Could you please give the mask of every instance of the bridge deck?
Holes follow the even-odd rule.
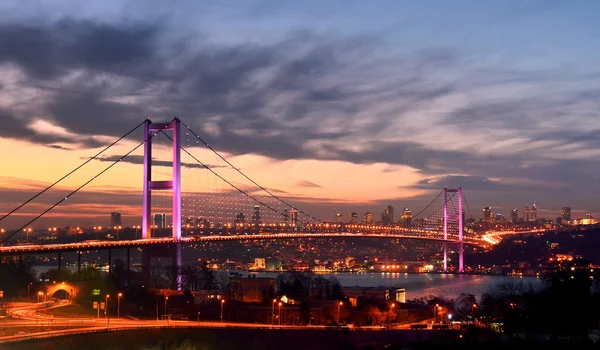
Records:
[[[231,235],[218,235],[192,236],[182,237],[180,242],[186,244],[198,242],[225,241],[263,240],[284,239],[321,238],[367,238],[390,239],[411,239],[453,243],[458,243],[458,237],[450,236],[445,240],[442,236],[434,234],[421,234],[415,235],[388,233],[350,233],[346,232],[318,233],[303,233],[292,232],[288,233],[282,233]],[[37,245],[20,245],[0,247],[0,255],[15,255],[72,251],[85,250],[101,250],[106,249],[149,246],[172,244],[179,242],[169,237],[167,238],[153,238],[141,240],[97,241],[87,241],[75,243]],[[483,245],[489,243],[478,237],[465,236],[463,242],[466,244]]]

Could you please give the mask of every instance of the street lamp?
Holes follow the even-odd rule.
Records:
[[[274,316],[275,318],[274,310],[275,302],[276,304],[277,299],[273,299],[272,302],[272,325],[274,325]]]
[[[341,300],[338,304],[337,315],[337,321],[338,325],[340,321],[340,309],[343,304],[343,303]]]
[[[7,231],[3,228],[1,229],[0,230],[0,241],[1,243],[2,239],[3,234]],[[2,245],[0,242],[0,246]]]
[[[119,239],[119,230],[123,227],[121,226],[115,226],[114,228],[116,231],[116,238],[118,242]]]
[[[135,239],[137,240],[138,238],[137,233],[138,235],[138,230],[142,227],[138,225],[133,227],[135,228]]]
[[[40,301],[40,297],[44,294],[40,291],[38,291],[38,295],[37,300],[38,304]]]
[[[434,322],[433,322],[435,325],[437,318],[437,313],[439,305],[440,304],[435,304],[434,309],[433,316],[434,314]]]
[[[224,305],[225,301],[223,298],[221,301],[221,312],[220,317],[222,323],[223,321],[223,317]]]
[[[29,233],[30,233],[34,230],[31,228],[28,228],[24,229],[24,230],[26,234],[26,243],[28,243],[28,239]]]
[[[279,311],[279,326],[281,326],[281,308],[283,303],[281,302],[278,303]]]
[[[165,296],[165,300],[164,304],[165,302],[164,308],[164,312],[167,318],[168,321],[167,305],[167,304],[169,297],[167,296]]]
[[[108,300],[110,297],[107,293],[105,300],[105,318],[108,319]]]
[[[28,294],[27,292],[28,299],[27,297],[27,302],[30,302],[30,287],[32,284],[32,282],[28,284],[27,289],[28,287]]]
[[[391,303],[390,308],[391,313],[392,311],[393,317],[392,321],[395,322],[396,318],[396,316],[395,309],[396,305],[395,303]]]
[[[118,293],[118,315],[117,319],[120,319],[120,300],[122,296],[122,293]]]

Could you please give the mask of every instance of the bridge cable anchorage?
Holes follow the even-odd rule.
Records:
[[[291,204],[284,200],[256,182],[236,167],[225,158],[218,152],[213,148],[206,142],[188,126],[181,120],[181,124],[191,133],[207,147],[232,168],[248,180],[265,192],[288,207],[298,210],[302,214],[320,223],[323,223],[323,221],[307,213],[300,209],[296,208]]]
[[[9,235],[5,235],[0,242],[2,244],[28,226],[56,207],[83,188],[107,171],[115,165],[135,151],[149,140],[158,134],[161,130],[167,126],[165,125],[164,127],[152,134],[146,139],[140,143],[128,152],[112,163],[107,167],[98,173],[76,189],[57,202],[40,214],[26,224],[21,227],[14,232]]]
[[[442,190],[425,208],[420,211],[415,215],[414,214],[413,219],[417,218],[417,217],[425,211],[432,205],[433,205],[436,200],[443,194],[444,190]],[[436,211],[436,212],[441,210],[443,209],[443,205],[441,208]]]
[[[198,163],[220,179],[239,192],[243,194],[249,198],[260,204],[274,212],[285,217],[285,213],[279,211],[271,206],[256,198],[250,194],[233,184],[229,181],[211,169],[211,167],[207,165],[202,162],[196,157],[189,152],[185,147],[181,147],[182,150]],[[161,130],[162,133],[168,138],[172,140],[170,136]]]
[[[68,173],[32,197],[9,212],[0,218],[0,222],[32,201],[71,175],[102,154],[132,133],[145,123],[144,121],[112,143],[90,158]]]

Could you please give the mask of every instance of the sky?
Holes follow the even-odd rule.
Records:
[[[473,215],[480,218],[482,206],[492,206],[494,213],[508,214],[510,208],[536,203],[540,216],[554,219],[562,206],[571,206],[575,217],[590,213],[599,214],[600,161],[600,28],[597,24],[598,1],[333,1],[180,1],[176,3],[160,1],[5,1],[0,2],[0,164],[0,213],[7,212],[149,117],[156,123],[178,117],[240,169],[262,185],[317,216],[331,220],[335,209],[347,216],[351,211],[380,213],[389,203],[398,209],[409,206],[414,212],[425,206],[445,186],[463,188]],[[121,211],[126,218],[125,224],[135,225],[141,212],[142,166],[131,160],[113,168],[37,224],[105,225],[110,211]],[[0,224],[18,227],[107,165],[106,161],[135,147],[142,135],[135,133],[99,161],[93,161],[85,173],[71,177]],[[217,158],[198,149],[210,165]]]

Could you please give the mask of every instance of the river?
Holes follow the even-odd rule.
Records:
[[[430,295],[441,296],[448,298],[456,298],[462,293],[467,293],[475,295],[478,299],[490,288],[500,283],[507,281],[521,281],[535,285],[539,285],[540,279],[533,277],[516,277],[481,275],[433,274],[382,273],[337,273],[335,274],[321,274],[321,276],[328,278],[332,276],[338,279],[340,283],[343,287],[351,287],[355,286],[366,287],[376,287],[380,286],[402,288],[406,289],[406,298],[411,299],[423,297]],[[251,272],[258,277],[277,277],[278,273],[274,272]],[[34,266],[34,269],[39,273],[55,268],[51,266]],[[235,271],[247,276],[249,274],[245,271]],[[69,270],[76,271],[76,268],[70,267]]]

